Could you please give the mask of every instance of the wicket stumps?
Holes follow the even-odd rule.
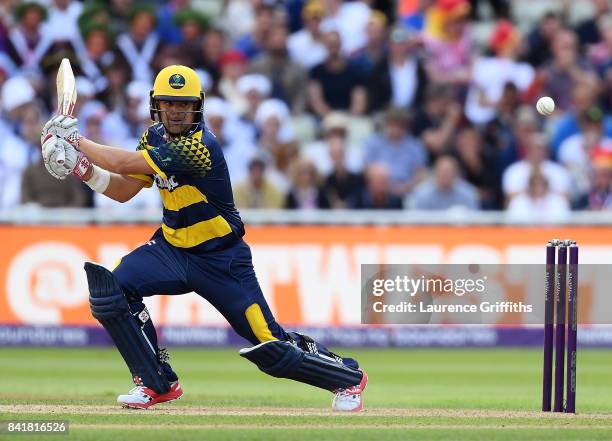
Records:
[[[553,369],[553,334],[554,336],[554,383],[554,412],[575,413],[576,376],[577,334],[578,247],[575,241],[554,239],[548,242],[546,251],[545,290],[544,356],[543,367],[543,386],[542,411],[551,411],[551,404]],[[567,340],[567,373],[565,369],[566,335],[566,310],[568,319]],[[564,402],[564,375],[566,375],[566,386],[567,396]]]

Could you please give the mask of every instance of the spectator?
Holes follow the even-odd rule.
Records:
[[[425,43],[428,54],[427,70],[429,78],[432,82],[447,84],[461,89],[469,83],[473,43],[467,24],[467,20],[470,10],[470,6],[467,0],[437,0],[435,6],[428,15],[428,22],[425,35]]]
[[[415,185],[421,180],[426,162],[426,150],[419,140],[410,135],[408,131],[408,115],[406,111],[399,109],[391,109],[385,113],[383,132],[372,136],[366,141],[366,151],[364,157],[364,164],[381,163],[386,165],[390,172],[390,176],[393,193],[399,196],[403,196],[410,192]]]
[[[83,10],[83,3],[72,0],[53,0],[49,7],[47,20],[43,24],[41,30],[47,45],[50,45],[54,42],[65,41],[70,41],[73,46],[80,49],[82,46],[82,42],[80,38],[77,21]]]
[[[112,32],[118,34],[128,31],[133,11],[135,6],[141,6],[139,5],[135,5],[135,0],[110,0],[107,8],[111,18],[113,26]]]
[[[390,169],[383,163],[371,163],[366,169],[365,174],[366,184],[362,191],[353,196],[348,199],[347,204],[350,208],[357,209],[403,209],[402,199],[391,191]]]
[[[303,19],[302,15],[304,7],[306,6],[307,2],[306,0],[284,0],[286,1],[280,2],[283,8],[283,13],[286,14],[286,19],[289,29],[291,33],[297,32],[298,30],[302,29],[303,25]]]
[[[186,8],[177,12],[174,18],[178,25],[180,26],[182,39],[178,49],[187,59],[196,61],[200,55],[203,42],[203,36],[209,25],[209,20],[207,16],[199,11],[190,8]],[[195,65],[198,65],[197,60]]]
[[[104,103],[110,111],[114,111],[126,106],[127,100],[125,92],[126,85],[130,83],[131,71],[130,67],[125,63],[123,59],[116,58],[103,72],[107,87],[104,92],[97,95]],[[87,79],[94,87],[95,92],[97,89],[91,80],[88,77]],[[81,97],[79,93],[79,99],[77,100],[77,104]]]
[[[541,73],[542,77],[540,79],[544,86],[541,94],[552,97],[555,101],[555,110],[564,112],[570,109],[571,105],[571,95],[575,86],[581,84],[594,85],[596,82],[596,78],[586,62],[579,57],[577,39],[575,34],[570,30],[566,29],[557,34],[553,42],[552,50],[553,54],[553,60],[545,65]]]
[[[609,0],[591,0],[594,8],[594,15],[591,17],[578,24],[575,30],[581,46],[593,45],[601,41],[601,35],[598,23],[599,19],[612,11],[612,10]]]
[[[247,178],[236,186],[234,190],[234,199],[236,204],[239,209],[278,209],[283,207],[284,201],[284,196],[266,177],[266,163],[262,158],[255,157],[249,161]]]
[[[424,91],[427,84],[427,77],[423,63],[418,56],[419,44],[419,38],[417,34],[405,28],[397,27],[391,33],[388,55],[375,66],[367,81],[368,97],[368,107],[370,112],[383,110],[390,105],[394,107],[403,108],[417,107],[422,101]]]
[[[270,31],[274,28],[274,7],[272,2],[261,1],[255,9],[255,19],[253,28],[251,32],[238,39],[235,45],[235,49],[241,52],[246,58],[250,60],[263,51],[267,43]]]
[[[347,114],[340,112],[330,112],[323,120],[321,126],[323,139],[303,146],[302,151],[302,155],[308,157],[315,163],[320,174],[326,176],[331,173],[334,167],[334,162],[330,154],[330,147],[332,142],[341,144],[344,152],[343,156],[346,160],[346,167],[353,172],[360,172],[363,166],[363,151],[362,146],[351,143],[349,145],[348,133],[348,129],[350,122],[350,118]]]
[[[559,150],[559,160],[569,171],[573,178],[572,195],[571,199],[575,200],[587,194],[590,187],[590,180],[591,168],[590,159],[593,151],[597,148],[603,150],[612,151],[612,138],[607,137],[603,130],[603,113],[599,107],[593,107],[586,111],[581,117],[581,133],[571,136],[562,143]]]
[[[322,2],[319,0],[309,0],[302,10],[302,15],[304,28],[294,33],[288,38],[287,47],[292,60],[298,63],[305,68],[309,69],[323,62],[326,57],[326,51],[321,32],[320,25],[325,12]]]
[[[612,13],[602,16],[598,21],[599,31],[602,37],[600,41],[592,45],[589,51],[589,56],[590,60],[600,76],[604,77],[612,62]]]
[[[560,15],[554,12],[547,12],[541,19],[537,27],[532,30],[527,36],[527,45],[525,58],[528,63],[537,68],[552,58],[552,53],[551,49],[553,40],[563,29],[563,25]]]
[[[237,87],[239,93],[242,99],[239,104],[233,103],[233,107],[237,110],[244,125],[250,131],[252,140],[255,138],[256,128],[255,118],[257,110],[262,102],[270,96],[272,86],[268,78],[263,75],[257,74],[248,74],[243,76],[238,80]]]
[[[330,136],[327,141],[328,149],[328,155],[332,164],[332,170],[327,176],[324,183],[324,190],[333,208],[346,208],[348,202],[351,198],[355,198],[362,192],[363,184],[363,176],[359,173],[353,173],[347,167],[347,162],[345,156],[345,139],[341,136]]]
[[[42,160],[42,156],[39,154],[34,163],[26,167],[21,178],[21,204],[29,204],[47,208],[51,208],[74,207],[78,208],[86,207],[87,200],[85,191],[79,181],[70,177],[64,181],[60,181],[51,176],[47,171]]]
[[[232,0],[224,3],[220,24],[230,37],[232,41],[240,39],[252,31],[255,23],[255,10],[259,3],[263,3],[268,0],[261,1],[261,0],[254,1],[250,0]]]
[[[272,84],[272,89],[271,96],[275,98],[283,100],[289,107],[293,114],[303,112],[305,104],[306,71],[299,65],[292,61],[287,50],[287,28],[278,24],[274,29],[270,30],[264,52],[254,58],[250,66],[250,71],[254,73],[259,73],[268,77]]]
[[[189,6],[190,0],[170,0],[167,2],[159,6],[157,16],[157,28],[156,30],[163,43],[174,45],[180,44],[182,40],[182,36],[180,28],[174,20],[175,15],[180,11]]]
[[[107,140],[113,145],[128,146],[137,142],[146,128],[142,125],[143,107],[145,105],[144,116],[149,116],[149,98],[150,84],[145,82],[133,81],[128,84],[125,90],[126,99],[126,106],[119,107],[107,115],[103,123],[104,131],[107,135]]]
[[[410,198],[410,206],[415,209],[426,210],[446,210],[458,207],[474,210],[479,209],[479,201],[477,189],[460,177],[459,165],[456,159],[450,156],[441,156],[436,161],[434,165],[434,176],[424,181],[415,188],[414,193]]]
[[[41,58],[44,42],[43,34],[41,33],[42,25],[47,17],[47,9],[39,3],[26,1],[18,5],[15,9],[15,15],[18,25],[10,31],[7,51],[13,62],[22,68],[27,69],[36,68]]]
[[[81,34],[85,34],[86,29],[93,27],[97,27],[102,26],[107,28],[110,33],[115,34],[118,32],[117,23],[112,21],[111,13],[105,5],[98,2],[88,2],[84,7],[82,12],[76,21]]]
[[[24,116],[25,111],[35,98],[35,92],[29,81],[20,76],[15,76],[6,81],[3,86],[0,95],[0,101],[2,105],[2,110],[0,122],[0,135],[4,136],[4,133],[8,132],[13,134],[17,134],[20,123]]]
[[[523,105],[518,110],[513,125],[513,134],[514,152],[512,152],[512,162],[524,157],[528,156],[529,146],[533,139],[533,135],[540,130],[540,126],[536,112],[531,106]],[[510,165],[508,162],[506,165]]]
[[[131,9],[129,15],[129,31],[118,36],[117,41],[117,46],[131,67],[132,75],[133,80],[151,83],[153,79],[153,73],[151,68],[153,58],[159,44],[159,38],[155,31],[156,19],[155,13],[153,8],[148,6],[136,6]]]
[[[74,106],[73,111],[73,115],[78,115],[83,106],[94,99],[95,95],[95,88],[93,84],[85,77],[81,76],[77,76],[75,80],[76,89],[78,98]],[[56,108],[55,105],[50,107]]]
[[[80,54],[79,60],[83,71],[87,77],[94,85],[97,92],[103,92],[109,85],[108,79],[104,75],[112,66],[118,64],[131,66],[121,52],[117,51],[112,45],[112,34],[106,25],[98,24],[93,24],[86,27],[82,30],[85,46],[85,53]],[[130,76],[134,69],[130,68]],[[132,79],[128,77],[128,82]]]
[[[218,85],[218,90],[223,97],[230,102],[235,103],[242,101],[242,97],[237,87],[238,80],[245,74],[247,66],[247,61],[244,55],[240,52],[236,50],[229,50],[223,54],[220,60],[221,76]]]
[[[343,0],[325,0],[327,14],[321,25],[326,29],[334,29],[338,31],[342,45],[342,52],[345,56],[349,56],[365,46],[366,40],[366,27],[371,11],[365,1],[360,0],[349,2],[343,2]]]
[[[507,19],[498,22],[489,40],[489,46],[495,55],[491,57],[481,57],[474,64],[472,71],[472,79],[465,106],[465,114],[472,124],[486,124],[496,117],[497,105],[501,98],[507,83],[513,83],[521,93],[527,90],[534,80],[534,70],[532,66],[526,63],[517,61],[521,44],[520,32]]]
[[[503,121],[514,121],[516,118],[521,105],[521,94],[517,86],[512,82],[507,82],[503,87],[501,96],[496,105],[496,118]]]
[[[581,132],[581,125],[580,116],[585,115],[588,110],[596,106],[597,96],[597,88],[589,84],[578,84],[571,93],[572,104],[570,110],[562,115],[554,126],[551,143],[551,148],[553,153],[553,157],[557,158],[561,144],[570,137]],[[609,137],[612,137],[612,116],[604,115],[604,130]]]
[[[391,174],[392,191],[399,196],[405,196],[421,180],[427,158],[425,149],[419,140],[410,135],[408,116],[406,111],[399,109],[389,109],[385,115],[383,132],[372,136],[366,143],[366,151],[364,157],[364,163],[368,164],[376,162],[380,162],[387,165]]]
[[[28,102],[20,106],[18,110],[20,117],[16,132],[6,131],[2,136],[2,143],[0,143],[0,209],[14,208],[21,202],[21,177],[24,170],[37,159],[40,154],[40,132],[42,128],[40,110],[34,102]],[[3,100],[5,107],[7,102]]]
[[[460,165],[466,181],[478,190],[480,207],[484,209],[501,209],[503,202],[501,187],[501,176],[497,166],[498,158],[498,153],[494,147],[485,144],[479,131],[474,127],[466,127],[457,134],[456,144],[456,148]]]
[[[308,93],[310,106],[316,115],[322,118],[333,110],[347,111],[354,115],[361,115],[366,111],[367,103],[367,97],[362,78],[357,67],[351,65],[341,53],[341,47],[340,34],[334,30],[324,33],[324,40],[327,51],[327,57],[324,62],[311,69],[309,76]]]
[[[417,107],[413,125],[413,134],[421,140],[426,148],[430,163],[433,163],[436,157],[448,151],[450,142],[460,122],[462,115],[462,110],[460,105],[454,98],[453,91],[450,86],[435,84],[430,84],[425,91],[424,96],[424,105],[420,108]]]
[[[510,16],[510,12],[511,0],[487,0],[487,2],[493,11],[496,18],[507,18]],[[471,18],[474,20],[480,20],[479,10],[479,6],[484,0],[470,0],[471,8]]]
[[[17,68],[13,62],[8,55],[0,49],[0,90],[5,82],[9,78],[15,75]]]
[[[507,209],[508,215],[512,218],[517,220],[534,221],[547,221],[563,219],[569,214],[570,208],[566,198],[550,189],[548,178],[536,168],[529,174],[527,190],[516,195],[511,199]]]
[[[280,100],[272,98],[262,102],[258,108],[255,117],[255,121],[258,133],[258,142],[261,147],[270,151],[274,150],[274,145],[278,143],[286,143],[294,140],[294,135],[293,128],[291,124],[290,113],[286,104]]]
[[[205,32],[202,43],[200,53],[196,58],[196,66],[206,71],[211,77],[213,81],[213,89],[216,88],[221,75],[219,68],[224,51],[226,39],[226,35],[221,29],[211,28]]]
[[[206,123],[210,129],[215,135],[223,151],[231,178],[237,182],[242,181],[247,176],[247,166],[250,160],[256,153],[256,148],[253,141],[243,129],[231,107],[228,102],[216,97],[212,97],[205,100],[204,106]]]
[[[591,210],[612,210],[612,152],[605,150],[596,149],[592,155],[592,184],[588,199],[588,208]]]
[[[109,110],[99,101],[91,101],[83,106],[78,114],[80,130],[82,130],[83,135],[100,143],[108,143],[112,131],[107,130],[102,126],[108,122],[107,115]]]
[[[496,169],[499,174],[524,154],[524,140],[526,136],[538,130],[538,118],[532,106],[520,105],[520,100],[517,88],[513,83],[507,83],[498,105],[497,116],[483,127],[481,131],[485,144],[491,146],[497,157]]]
[[[366,76],[371,74],[375,67],[385,59],[388,51],[387,45],[388,41],[387,24],[387,19],[383,12],[374,10],[371,14],[367,24],[366,31],[367,39],[365,47],[350,56],[350,62],[359,67],[362,75]]]
[[[325,209],[330,208],[330,204],[325,193],[319,185],[319,177],[316,168],[312,162],[305,158],[298,158],[292,165],[291,175],[292,179],[292,186],[286,197],[285,203],[285,207],[289,209]]]
[[[284,102],[276,99],[268,99],[261,103],[255,116],[256,129],[258,134],[256,142],[260,155],[267,159],[268,169],[268,175],[272,182],[283,192],[287,192],[290,185],[288,178],[291,164],[297,154],[297,146],[294,141],[294,132],[291,122],[289,109]]]
[[[533,133],[528,136],[526,148],[526,155],[524,159],[513,164],[506,169],[502,177],[502,188],[508,200],[517,194],[526,192],[528,188],[529,178],[535,169],[546,177],[550,190],[563,196],[567,196],[570,190],[571,184],[571,180],[570,176],[564,167],[548,159],[548,140],[545,134],[539,133]]]

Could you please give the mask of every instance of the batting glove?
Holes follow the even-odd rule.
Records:
[[[63,139],[49,133],[43,141],[42,150],[44,166],[50,174],[57,179],[64,180],[70,173],[79,179],[83,180],[88,171],[92,168],[92,164],[85,154],[77,150],[74,146]],[[64,161],[57,161],[61,157]]]
[[[67,141],[78,149],[78,143],[81,136],[78,131],[78,119],[71,116],[61,115],[54,115],[44,126],[41,135],[41,144],[43,139],[45,139],[48,134],[52,134]]]

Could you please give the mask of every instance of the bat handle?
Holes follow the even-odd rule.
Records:
[[[63,151],[59,153],[58,154],[56,158],[56,163],[62,165],[65,163],[65,152]]]

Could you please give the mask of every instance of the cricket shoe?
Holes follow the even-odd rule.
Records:
[[[167,393],[160,394],[145,386],[137,386],[128,392],[128,394],[118,395],[117,402],[126,408],[146,409],[156,404],[175,400],[180,398],[183,394],[183,392],[178,381],[170,383],[170,389]]]
[[[351,412],[359,412],[363,410],[364,401],[363,400],[363,392],[367,384],[368,377],[365,371],[362,371],[363,375],[361,382],[357,385],[348,388],[335,391],[335,395],[332,404],[332,410],[336,411]]]

